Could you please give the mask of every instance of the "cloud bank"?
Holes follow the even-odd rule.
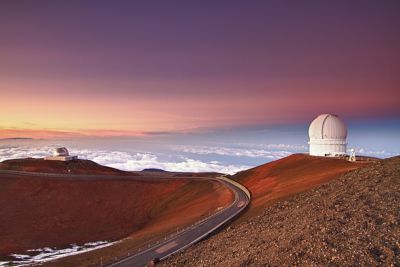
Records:
[[[218,172],[232,174],[245,169],[251,168],[252,166],[243,165],[223,164],[218,161],[203,161],[181,156],[179,156],[177,160],[171,161],[162,160],[155,153],[145,152],[137,152],[131,153],[118,151],[94,150],[70,148],[70,154],[77,155],[83,159],[88,159],[100,164],[118,169],[130,171],[139,171],[148,168],[157,168],[169,171],[184,172]],[[48,155],[51,155],[54,148],[54,146],[31,147],[29,146],[10,146],[4,145],[0,147],[0,161],[17,158],[25,158],[29,157],[36,158],[41,158]]]
[[[277,146],[271,146],[271,148],[279,148],[292,149],[290,150],[255,149],[253,148],[235,148],[229,147],[207,146],[177,146],[173,147],[174,150],[182,152],[203,155],[207,155],[212,154],[226,156],[242,157],[259,158],[264,158],[273,160],[282,158],[292,154],[296,152],[297,148],[293,150],[293,147],[289,146],[282,146],[281,147]]]
[[[71,154],[76,155],[83,159],[88,159],[103,165],[127,171],[138,171],[149,168],[155,168],[178,172],[217,172],[231,174],[254,167],[256,165],[249,165],[252,161],[257,162],[267,162],[285,157],[295,153],[307,152],[307,147],[300,145],[270,144],[235,144],[235,147],[223,146],[204,146],[182,145],[169,146],[168,154],[164,154],[153,152],[144,152],[140,151],[130,152],[115,150],[107,150],[85,149],[74,147],[69,148]],[[0,162],[7,159],[24,158],[30,157],[35,158],[42,158],[48,155],[51,155],[56,145],[7,145],[7,143],[0,144]],[[396,155],[386,151],[372,151],[361,148],[357,148],[355,153],[364,155],[380,157],[388,157]],[[234,157],[235,159],[226,161],[226,157]],[[248,162],[244,165],[240,162]]]

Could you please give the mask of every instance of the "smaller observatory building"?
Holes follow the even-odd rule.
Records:
[[[59,147],[61,148],[56,148],[53,153],[53,156],[46,157],[43,159],[48,160],[66,161],[74,160],[78,158],[77,156],[71,156],[69,155],[69,151],[64,147]]]
[[[330,114],[321,114],[312,121],[309,127],[309,154],[315,156],[320,156],[339,157],[346,156],[347,136],[347,128],[343,121],[336,115]]]

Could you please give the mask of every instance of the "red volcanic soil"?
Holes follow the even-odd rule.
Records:
[[[232,178],[246,186],[250,190],[252,195],[252,199],[249,212],[245,213],[245,217],[251,216],[258,213],[265,205],[270,204],[280,199],[288,197],[297,193],[305,191],[339,176],[346,172],[359,168],[362,165],[358,163],[352,163],[343,159],[320,157],[311,156],[303,154],[295,154],[285,158],[268,163],[236,174]]]
[[[98,240],[115,240],[123,237],[142,227],[148,220],[148,216],[153,206],[169,193],[184,185],[186,181],[150,182],[144,182],[120,179],[116,180],[86,180],[56,179],[37,177],[29,177],[5,175],[0,175],[0,254],[4,255],[13,252],[48,246],[64,246],[74,243],[81,243]]]
[[[127,236],[139,234],[142,241],[176,228],[177,225],[183,225],[194,222],[204,215],[212,212],[221,206],[225,206],[232,202],[233,197],[231,192],[218,183],[202,180],[155,178],[142,176],[145,181],[123,176],[111,179],[97,178],[91,175],[50,177],[0,173],[0,256],[4,256],[14,253],[22,252],[28,249],[48,247],[65,247],[73,243],[80,244],[92,241],[107,240],[118,240]],[[101,166],[92,162],[80,160],[68,162],[62,162],[27,159],[2,162],[0,168],[27,171],[63,173],[70,168],[73,173],[107,174],[112,175],[121,174],[126,176],[127,172]]]
[[[229,205],[233,200],[233,194],[220,183],[207,181],[191,180],[164,197],[157,202],[148,214],[149,219],[143,227],[134,232],[127,238],[123,239],[123,241],[112,246],[71,257],[62,258],[53,262],[46,263],[45,266],[65,267],[74,266],[98,266],[100,262],[101,257],[103,265],[114,262],[116,258],[126,257],[128,253],[132,254],[134,252],[145,243],[151,243],[171,233],[176,232],[177,228],[181,229],[190,225],[204,217],[213,213],[220,208]]]
[[[69,161],[55,161],[33,158],[27,158],[23,159],[18,159],[6,160],[0,163],[0,169],[9,170],[20,171],[33,172],[54,173],[77,174],[95,174],[100,175],[104,174],[109,175],[128,175],[132,176],[136,174],[134,174],[116,169],[100,165],[92,161],[88,160],[81,160],[81,159]]]

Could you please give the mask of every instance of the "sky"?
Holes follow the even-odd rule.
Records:
[[[41,158],[51,155],[56,147],[67,147],[72,155],[76,155],[82,159],[88,159],[107,166],[130,171],[138,171],[149,168],[155,168],[169,171],[192,172],[218,172],[232,174],[297,153],[308,152],[308,124],[243,127],[234,129],[221,129],[190,133],[178,133],[162,134],[128,137],[84,137],[23,140],[0,140],[0,162],[8,159],[32,157]],[[348,150],[354,148],[357,156],[362,155],[384,158],[400,155],[400,144],[398,140],[400,135],[400,120],[375,120],[372,125],[369,121],[347,121],[348,135]]]
[[[373,120],[399,118],[400,112],[400,32],[399,1],[59,1],[12,1],[0,2],[0,137],[135,136],[169,132],[188,132],[219,128],[252,127],[260,125],[292,124],[309,122],[318,114],[328,112],[334,113],[348,120]]]
[[[140,170],[144,168],[160,168],[173,171],[215,171],[232,173],[296,153],[308,152],[308,124],[320,113],[336,113],[348,126],[348,148],[355,148],[357,154],[384,158],[400,154],[400,32],[399,1],[195,1],[34,1],[2,0],[0,4],[0,161],[12,158],[47,156],[56,146],[67,146],[72,153],[108,166],[129,170]],[[27,137],[35,140],[10,140],[17,137]]]

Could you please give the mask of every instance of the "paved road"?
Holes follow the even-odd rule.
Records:
[[[155,245],[141,252],[109,265],[113,267],[143,267],[153,259],[157,258],[161,260],[175,253],[180,251],[204,238],[219,228],[224,224],[239,214],[248,205],[250,200],[245,191],[231,183],[223,180],[217,179],[218,181],[222,183],[235,193],[235,201],[228,207],[211,216],[189,228],[178,234],[165,240],[162,240],[161,243]]]
[[[34,173],[28,172],[16,171],[0,170],[0,174],[6,174],[8,178],[26,176],[36,176],[45,179],[89,180],[107,179],[118,180],[131,179],[135,180],[148,181],[152,179],[161,180],[176,179],[215,180],[221,183],[227,187],[234,193],[235,197],[234,202],[229,206],[208,217],[177,234],[162,240],[157,244],[141,252],[123,259],[108,266],[116,266],[121,267],[130,266],[128,267],[144,266],[153,259],[157,258],[162,260],[171,255],[184,249],[206,237],[218,229],[224,224],[232,219],[247,207],[250,201],[249,197],[245,191],[231,182],[217,178],[203,177],[166,177],[152,176],[148,177],[138,176],[125,176],[103,175],[85,175],[63,174]]]

